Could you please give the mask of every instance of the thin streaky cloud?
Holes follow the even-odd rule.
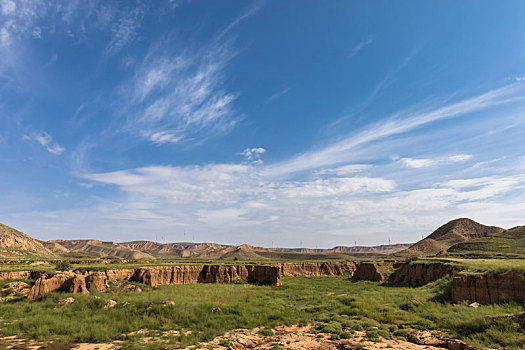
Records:
[[[51,136],[46,132],[39,133],[33,133],[30,135],[26,135],[22,138],[29,141],[35,141],[43,147],[49,152],[53,154],[58,155],[62,154],[65,150],[65,148],[56,143],[54,143]]]
[[[290,91],[290,88],[288,87],[284,89],[271,95],[268,99],[267,102],[267,104],[277,99],[278,99],[286,94]]]
[[[216,41],[220,41],[221,40],[235,28],[240,23],[250,17],[254,15],[264,6],[264,2],[263,0],[259,0],[254,3],[247,11],[238,17],[230,23],[217,35],[216,40]]]
[[[357,134],[346,138],[339,142],[323,149],[306,153],[287,161],[269,166],[265,169],[266,175],[283,175],[306,170],[343,163],[351,160],[352,156],[349,151],[359,146],[391,136],[404,133],[426,124],[439,120],[452,118],[496,106],[525,100],[525,96],[514,96],[523,91],[523,86],[519,84],[511,84],[465,100],[442,107],[431,106],[425,109],[409,113],[401,112],[386,120],[368,127]],[[404,118],[400,118],[400,116],[409,114]]]
[[[370,36],[364,40],[363,40],[353,47],[349,55],[349,57],[352,57],[359,53],[359,52],[367,46],[371,44],[374,40],[374,38]]]

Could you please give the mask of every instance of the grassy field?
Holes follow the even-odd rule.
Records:
[[[140,341],[143,335],[129,334],[145,328],[151,336],[160,337],[159,332],[170,330],[192,331],[186,335],[171,335],[164,340],[168,345],[151,344],[147,346],[154,349],[172,348],[204,342],[235,328],[273,327],[283,325],[314,323],[319,330],[339,335],[362,329],[387,337],[405,337],[408,329],[438,329],[443,330],[480,348],[497,347],[520,349],[525,346],[525,336],[515,317],[525,311],[523,304],[511,303],[471,308],[465,304],[451,305],[448,301],[449,279],[444,279],[424,287],[416,288],[385,287],[373,282],[354,282],[345,277],[320,277],[316,278],[284,278],[282,287],[258,286],[247,284],[202,284],[175,286],[164,286],[154,290],[143,285],[144,293],[127,292],[116,289],[112,292],[87,295],[47,294],[40,302],[30,302],[26,300],[0,303],[0,334],[57,341],[61,343],[74,342],[104,342],[116,339],[124,340],[126,349],[147,347]],[[58,300],[72,295],[76,300],[72,305],[57,306]],[[104,309],[105,299],[111,298],[119,303],[115,308]]]

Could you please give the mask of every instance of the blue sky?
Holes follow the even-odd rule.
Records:
[[[415,2],[285,1],[0,1],[0,221],[42,239],[92,238],[117,241],[143,239],[162,241],[200,241],[285,247],[383,244],[389,242],[414,242],[451,218],[470,217],[483,223],[508,227],[525,224],[525,41],[524,2],[468,1]]]

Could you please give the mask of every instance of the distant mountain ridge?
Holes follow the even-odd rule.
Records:
[[[185,258],[239,260],[263,260],[274,257],[283,257],[282,253],[290,253],[285,256],[293,256],[315,254],[337,254],[341,255],[358,254],[368,254],[387,255],[407,248],[411,244],[401,244],[366,247],[351,247],[339,246],[329,249],[291,248],[272,248],[256,247],[244,244],[239,246],[210,243],[191,243],[187,242],[173,243],[161,243],[149,241],[135,241],[118,243],[112,242],[104,242],[97,240],[54,240],[45,243],[48,248],[61,255],[81,255],[102,258],[145,259],[168,258]]]

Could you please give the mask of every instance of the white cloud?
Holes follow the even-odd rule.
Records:
[[[372,37],[368,37],[360,42],[352,48],[352,49],[349,56],[352,57],[356,55],[358,53],[365,47],[372,43],[373,42],[373,38]]]
[[[472,209],[462,210],[486,203],[496,203],[506,195],[523,193],[525,189],[525,176],[486,177],[458,179],[427,185],[421,185],[411,189],[400,188],[395,180],[377,176],[347,176],[287,181],[265,176],[261,168],[252,165],[234,164],[212,164],[203,166],[174,167],[164,166],[140,168],[99,174],[87,174],[82,177],[98,184],[112,185],[127,193],[127,198],[113,207],[108,213],[96,214],[109,219],[116,217],[128,220],[155,222],[162,228],[176,224],[209,235],[208,239],[217,241],[219,237],[237,238],[239,243],[254,242],[257,238],[269,245],[270,240],[279,240],[282,245],[293,245],[297,234],[302,234],[303,241],[314,247],[318,238],[331,236],[331,241],[321,242],[322,246],[344,242],[345,237],[379,244],[377,234],[388,232],[399,241],[407,241],[423,233],[427,234],[445,221],[461,216],[469,216],[485,222],[483,217],[475,214]]]
[[[123,88],[123,104],[127,106],[123,113],[127,116],[126,130],[157,143],[196,141],[208,135],[224,133],[232,128],[240,118],[233,106],[238,94],[224,91],[224,70],[233,55],[228,42],[218,44],[210,44],[195,52],[186,52],[174,55],[156,48],[150,51],[131,82]]]
[[[9,31],[4,27],[0,29],[0,45],[4,46],[8,46],[11,40]]]
[[[175,143],[179,142],[182,138],[182,136],[178,136],[167,131],[163,131],[161,132],[157,132],[153,134],[150,136],[150,140],[158,144],[171,143]]]
[[[16,8],[16,4],[14,1],[10,0],[2,0],[0,4],[2,14],[5,16],[11,16],[15,14]]]
[[[524,100],[522,92],[522,85],[512,84],[477,96],[441,107],[429,106],[421,110],[400,112],[381,122],[367,127],[357,134],[349,136],[338,142],[322,149],[307,152],[290,160],[275,164],[266,169],[268,175],[284,175],[296,172],[334,165],[352,161],[356,149],[365,145],[396,135],[402,134],[427,124],[440,120],[454,118],[471,113],[496,106]]]
[[[322,175],[329,175],[331,174],[340,176],[344,176],[351,175],[355,173],[363,171],[372,168],[372,165],[368,164],[349,164],[347,165],[335,168],[331,168],[323,169],[317,172],[317,174]]]
[[[65,148],[56,143],[53,143],[52,138],[48,133],[44,132],[40,133],[34,133],[30,135],[25,135],[23,139],[35,141],[39,143],[42,146],[49,152],[53,154],[58,155],[62,154],[65,150]]]
[[[277,99],[278,99],[286,94],[290,91],[290,88],[288,87],[284,89],[271,95],[268,99],[266,103],[269,103]]]
[[[111,27],[111,37],[106,49],[106,54],[114,54],[120,51],[134,40],[141,25],[146,10],[139,6],[127,12],[121,11]]]
[[[261,147],[256,147],[254,148],[247,148],[243,150],[240,154],[245,157],[248,161],[254,161],[258,163],[258,164],[262,163],[261,157],[266,151],[267,150]]]
[[[466,154],[458,154],[454,155],[445,157],[429,158],[416,159],[412,158],[400,158],[399,160],[405,167],[412,168],[424,168],[443,165],[451,164],[460,162],[464,162],[472,159],[472,155]]]

